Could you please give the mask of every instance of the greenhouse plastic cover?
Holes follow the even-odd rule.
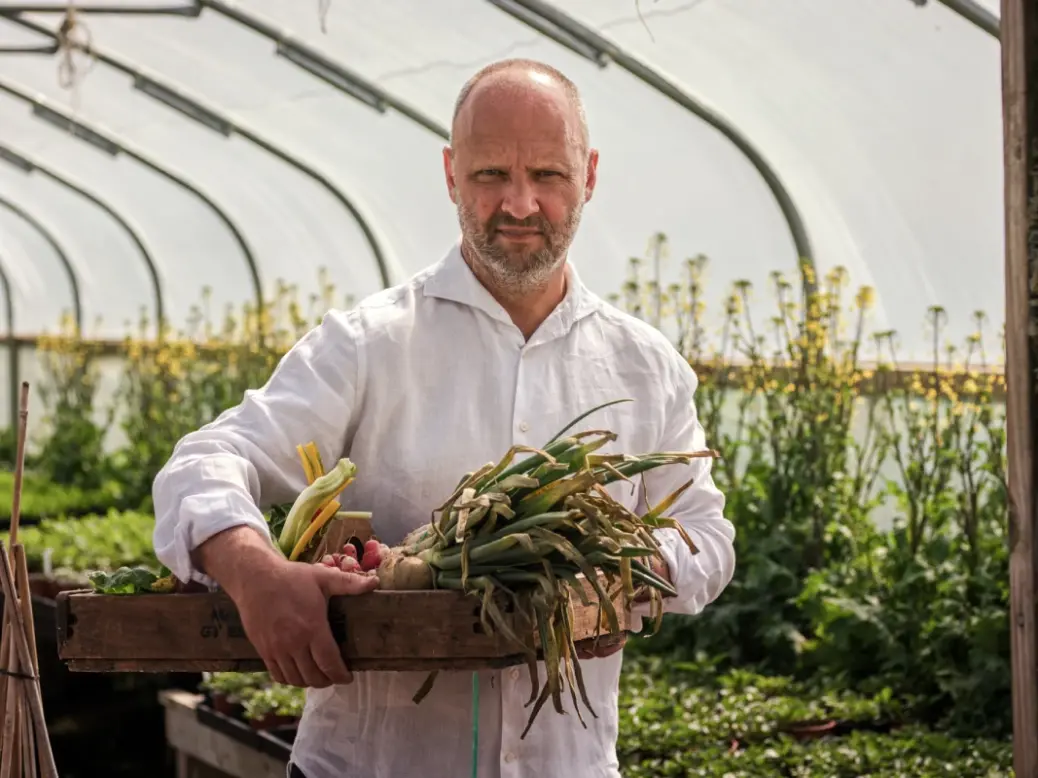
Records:
[[[323,21],[319,2],[252,0],[235,3],[206,2],[196,15],[81,14],[91,45],[110,62],[75,54],[76,88],[67,88],[62,53],[0,54],[0,264],[10,285],[16,333],[29,336],[53,328],[78,291],[83,325],[88,333],[118,338],[144,311],[153,321],[159,301],[174,326],[182,327],[207,286],[213,311],[254,299],[256,279],[269,296],[280,281],[295,285],[303,301],[318,291],[322,267],[343,306],[436,262],[458,237],[458,221],[444,184],[441,151],[458,89],[481,66],[504,57],[530,57],[558,67],[576,82],[585,99],[593,144],[601,153],[598,184],[570,255],[586,283],[604,298],[622,291],[632,257],[646,257],[654,233],[668,236],[661,272],[665,285],[683,280],[686,258],[707,255],[707,325],[718,328],[731,283],[746,278],[755,284],[751,312],[761,324],[776,313],[769,277],[774,270],[796,280],[798,248],[776,193],[785,192],[804,229],[819,276],[839,265],[848,269],[851,289],[870,284],[877,293],[871,328],[898,331],[900,359],[924,362],[933,351],[925,313],[934,304],[947,309],[947,338],[958,343],[974,329],[973,311],[987,312],[993,337],[1004,320],[1001,77],[998,39],[945,4],[912,0],[569,0],[531,4],[557,10],[599,35],[734,129],[740,142],[615,61],[596,62],[516,17],[517,0],[329,0]],[[393,103],[380,110],[300,67],[294,54],[235,18],[238,11],[384,90]],[[60,13],[32,12],[0,20],[0,48],[43,49],[63,18]],[[154,98],[149,84],[171,89],[214,111],[208,127]],[[45,118],[69,117],[94,134],[95,146]],[[741,142],[754,150],[778,183],[772,188]],[[133,6],[175,4],[175,0],[134,0]],[[271,149],[296,159],[312,172],[291,165]],[[997,0],[974,4],[997,15]],[[3,204],[15,203],[33,222]]]

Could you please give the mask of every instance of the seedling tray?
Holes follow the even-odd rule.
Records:
[[[56,625],[58,655],[73,672],[177,672],[262,671],[265,666],[245,634],[238,612],[232,600],[222,592],[114,595],[77,590],[57,594]],[[480,619],[481,599],[458,591],[375,591],[361,595],[330,598],[328,623],[344,657],[352,671],[404,671],[499,668],[525,663],[526,658],[502,633],[487,634]],[[591,604],[585,606],[576,594],[571,594],[573,640],[615,644],[622,641],[631,621],[618,591],[613,599],[620,630],[611,634],[591,583],[581,580]],[[514,611],[508,599],[498,601],[516,635],[537,633],[527,616]]]

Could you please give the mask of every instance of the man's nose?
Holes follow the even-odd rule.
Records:
[[[516,219],[526,219],[539,210],[535,191],[530,182],[524,179],[511,179],[505,191],[501,209]]]

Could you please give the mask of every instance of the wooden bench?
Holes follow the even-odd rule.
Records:
[[[166,742],[175,753],[176,778],[285,778],[288,760],[288,748],[286,744],[283,756],[275,756],[276,748],[265,749],[267,753],[206,723],[199,717],[199,706],[204,700],[204,696],[181,690],[165,690],[159,693],[159,700],[164,709]],[[247,730],[248,725],[240,725]]]

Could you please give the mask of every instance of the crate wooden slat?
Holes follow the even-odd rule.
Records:
[[[58,594],[57,621],[58,655],[73,672],[182,672],[263,670],[263,664],[245,634],[235,605],[224,593],[102,595],[87,591],[71,591]],[[376,591],[358,596],[332,597],[329,606],[329,620],[345,659],[353,671],[395,670],[470,669],[505,667],[525,662],[525,658],[502,634],[487,635],[480,622],[480,599],[455,591]],[[606,623],[599,624],[597,597],[588,581],[581,581],[592,604],[586,607],[572,595],[574,640],[600,639],[611,643],[622,639],[630,621],[619,592],[614,599],[621,632],[610,636]],[[500,602],[517,634],[535,634],[534,626],[504,600]]]

